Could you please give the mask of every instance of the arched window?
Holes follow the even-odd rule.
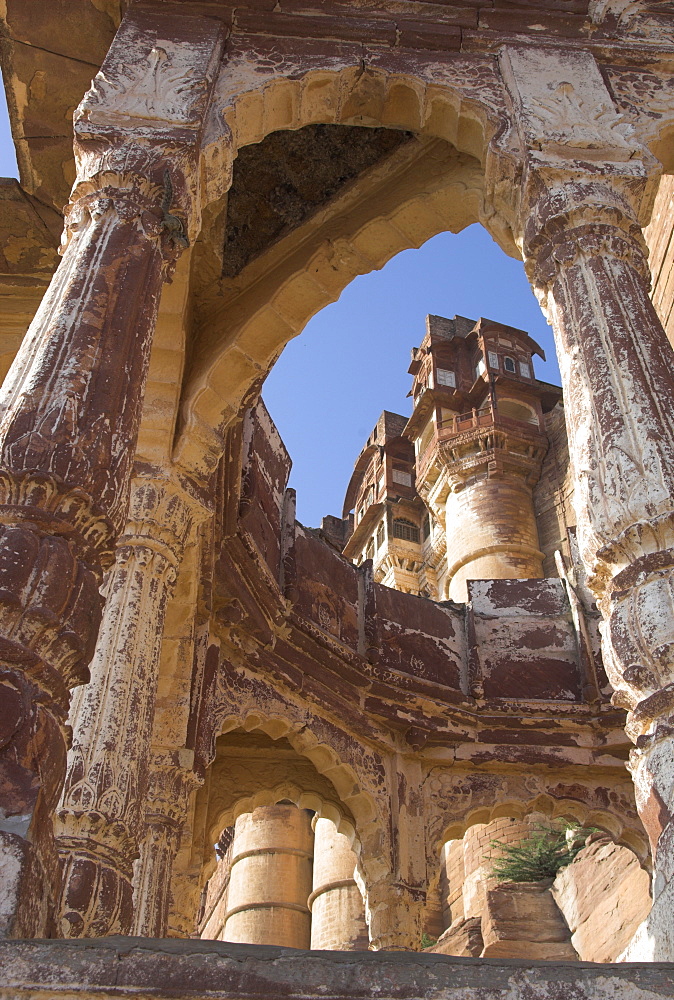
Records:
[[[508,356],[504,356],[504,368],[506,372],[512,373],[516,373],[516,367],[515,360]]]
[[[418,527],[412,522],[406,519],[401,518],[393,520],[393,537],[419,544],[420,536],[420,532]]]

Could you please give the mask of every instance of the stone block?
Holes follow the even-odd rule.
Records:
[[[649,876],[640,866],[634,854],[626,848],[618,846],[605,837],[584,847],[573,863],[559,872],[554,882],[553,895],[572,933],[571,941],[580,958],[585,961],[602,962],[616,961],[650,911]]]
[[[485,909],[482,927],[484,942],[483,957],[534,958],[550,961],[573,960],[577,956],[570,939],[570,931],[550,892],[551,881],[520,883],[504,883],[485,890]]]
[[[481,919],[477,917],[459,918],[441,935],[436,944],[427,950],[432,953],[462,957],[481,957],[484,945],[481,928]]]

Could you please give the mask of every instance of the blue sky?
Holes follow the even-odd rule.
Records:
[[[458,314],[477,319],[484,316],[528,331],[545,348],[546,362],[535,359],[536,374],[540,379],[560,384],[551,331],[528,284],[522,264],[506,256],[483,228],[475,224],[457,235],[447,233],[436,236],[419,249],[406,251],[393,258],[382,270],[354,279],[337,302],[323,309],[287,347],[263,387],[263,397],[294,462],[290,485],[297,489],[298,519],[314,527],[326,513],[341,514],[342,502],[355,460],[383,409],[409,415],[411,378],[407,373],[411,349],[422,341],[427,313],[451,317]]]
[[[263,397],[294,461],[290,484],[297,489],[298,517],[306,525],[319,526],[322,515],[339,513],[355,459],[383,409],[409,414],[409,351],[423,339],[427,312],[450,317],[457,313],[475,319],[483,316],[527,330],[545,349],[548,362],[536,361],[537,377],[559,384],[559,375],[550,331],[526,280],[522,264],[507,257],[481,227],[475,225],[458,235],[442,234],[428,241],[421,249],[405,251],[394,258],[380,271],[354,279],[335,303],[323,309],[287,347],[264,386]],[[8,125],[3,89],[0,99],[0,176],[18,176]]]

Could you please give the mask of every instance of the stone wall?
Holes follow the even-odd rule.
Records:
[[[651,221],[644,233],[650,252],[649,261],[652,277],[652,300],[670,342],[674,345],[674,240],[673,236],[674,220],[674,177],[670,174],[662,177],[656,199]]]
[[[470,827],[462,840],[453,841],[443,849],[444,864],[440,884],[446,930],[428,951],[447,955],[565,960],[577,957],[584,961],[605,962],[621,961],[621,955],[650,909],[649,877],[631,851],[614,843],[606,834],[592,833],[572,864],[560,871],[554,881],[523,883],[500,883],[490,876],[490,860],[499,853],[493,842],[516,845],[538,827],[546,825],[546,816],[533,813],[521,820],[505,817]]]

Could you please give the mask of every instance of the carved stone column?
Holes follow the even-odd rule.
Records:
[[[129,521],[119,542],[97,647],[91,666],[91,679],[81,696],[73,723],[73,745],[68,755],[68,773],[58,813],[57,834],[63,872],[60,931],[65,936],[99,936],[130,931],[133,916],[132,893],[133,863],[138,856],[142,815],[147,786],[152,729],[165,610],[192,520],[191,501],[170,481],[136,479],[132,486]]]
[[[70,688],[85,681],[101,614],[100,584],[104,568],[112,561],[115,537],[125,519],[130,475],[158,301],[167,260],[174,255],[175,243],[162,227],[161,188],[135,173],[118,174],[102,172],[76,190],[68,218],[72,234],[61,263],[4,384],[0,401],[0,668],[4,691],[0,759],[0,795],[3,814],[0,865],[11,888],[3,901],[2,921],[6,934],[27,935],[47,932],[56,891],[51,817],[63,780],[67,737],[65,723]]]
[[[135,10],[128,11],[101,70],[75,116],[75,146],[78,174],[66,220],[69,239],[58,269],[4,383],[0,397],[0,691],[3,706],[0,729],[0,934],[29,936],[52,933],[59,878],[51,819],[63,782],[67,741],[68,689],[86,682],[101,615],[99,588],[104,570],[113,561],[116,536],[123,526],[150,349],[161,287],[178,254],[198,227],[199,174],[196,170],[202,126],[221,52],[223,28],[214,20]]]
[[[171,754],[155,755],[149,770],[148,789],[144,805],[144,834],[134,872],[134,916],[132,932],[135,936],[152,937],[163,937],[167,935],[173,864],[179,846],[182,829],[185,821],[189,796],[199,782],[197,775],[186,764],[182,757],[193,757],[190,751],[184,750]]]
[[[522,247],[528,273],[553,326],[562,376],[581,554],[603,615],[603,657],[615,693],[614,701],[628,709],[627,732],[637,745],[631,760],[640,814],[651,840],[656,869],[655,902],[674,872],[672,816],[674,805],[674,414],[674,356],[649,298],[649,270],[639,222],[656,166],[649,154],[628,142],[595,63],[588,54],[506,51],[502,64],[519,116],[520,135],[527,148],[522,185]],[[670,900],[661,930],[669,942],[656,958],[674,958]]]

